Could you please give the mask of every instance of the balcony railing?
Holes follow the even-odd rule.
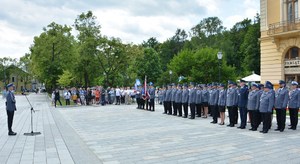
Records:
[[[284,21],[271,24],[269,24],[268,31],[268,35],[280,34],[281,33],[293,31],[298,30],[300,30],[300,18],[296,18],[292,21]]]

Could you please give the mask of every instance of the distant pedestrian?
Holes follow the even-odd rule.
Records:
[[[59,91],[57,88],[55,91],[55,100],[54,104],[56,108],[56,106],[57,100],[60,104],[61,107],[62,105],[62,104],[60,100],[60,96]]]

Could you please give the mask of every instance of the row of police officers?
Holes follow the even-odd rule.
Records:
[[[220,125],[224,125],[225,115],[226,108],[228,110],[229,120],[229,124],[226,126],[233,127],[238,123],[238,116],[240,116],[240,124],[237,128],[245,129],[247,124],[247,113],[249,113],[251,128],[248,130],[256,131],[261,123],[263,121],[263,129],[259,132],[267,133],[271,127],[273,110],[276,110],[276,114],[277,126],[276,131],[284,132],[286,120],[286,111],[289,110],[290,120],[290,129],[296,130],[298,122],[298,112],[300,105],[300,91],[298,88],[298,83],[295,81],[291,82],[291,87],[288,89],[284,80],[279,80],[280,87],[275,91],[272,83],[268,81],[264,85],[260,84],[252,83],[249,89],[244,80],[240,80],[238,88],[237,82],[229,81],[226,90],[224,84],[220,84],[214,83],[206,85],[207,84],[200,84],[196,85],[193,83],[181,85],[170,84],[169,86],[161,91],[164,108],[164,114],[172,115],[180,117],[186,118],[190,115],[189,119],[194,119],[197,117],[207,118],[209,113],[213,119],[211,123],[216,124],[220,117]]]

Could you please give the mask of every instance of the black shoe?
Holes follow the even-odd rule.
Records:
[[[197,115],[197,117],[201,117],[201,115]]]
[[[182,117],[182,115],[178,115],[178,117]]]
[[[12,131],[7,134],[10,136],[14,136],[18,133],[16,133]]]
[[[207,116],[203,116],[202,118],[207,118]]]
[[[240,127],[236,127],[240,129],[243,127],[239,126]]]
[[[218,122],[213,121],[209,123],[215,124]]]
[[[257,129],[256,128],[252,128],[252,131],[257,131]]]
[[[195,117],[191,117],[188,119],[195,119]]]
[[[168,113],[167,115],[173,115],[169,113]]]
[[[285,129],[280,129],[280,132],[283,132],[284,130]]]
[[[253,128],[248,129],[251,131],[252,131],[255,129]]]
[[[224,123],[219,123],[219,125],[224,125]]]
[[[239,129],[245,129],[247,127],[242,127]]]
[[[264,131],[261,133],[265,134],[269,132],[268,131]]]
[[[278,128],[273,131],[280,131],[280,129]]]
[[[183,116],[183,118],[187,118],[187,116]]]
[[[293,127],[291,127],[289,128],[288,129],[296,130],[297,129]]]
[[[177,114],[173,114],[173,116],[177,116]]]

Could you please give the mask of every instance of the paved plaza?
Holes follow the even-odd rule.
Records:
[[[34,114],[34,131],[39,131],[43,134],[36,136],[24,136],[23,133],[30,132],[30,107],[24,96],[16,96],[18,110],[15,115],[13,130],[18,133],[17,136],[8,136],[7,131],[6,116],[4,104],[4,100],[0,100],[2,112],[0,114],[0,163],[46,163],[51,164],[60,163],[67,164],[78,163],[93,164],[102,163],[106,164],[131,163],[168,163],[172,164],[177,163],[286,163],[300,163],[300,129],[295,131],[286,129],[283,133],[273,131],[276,126],[275,119],[273,122],[272,130],[267,134],[223,126],[210,124],[211,118],[206,119],[200,118],[193,120],[176,117],[162,114],[164,108],[160,105],[156,105],[156,112],[150,112],[136,109],[136,105],[125,105],[62,107],[54,108],[49,99],[45,94],[32,94],[28,96],[31,101],[36,111]]]

